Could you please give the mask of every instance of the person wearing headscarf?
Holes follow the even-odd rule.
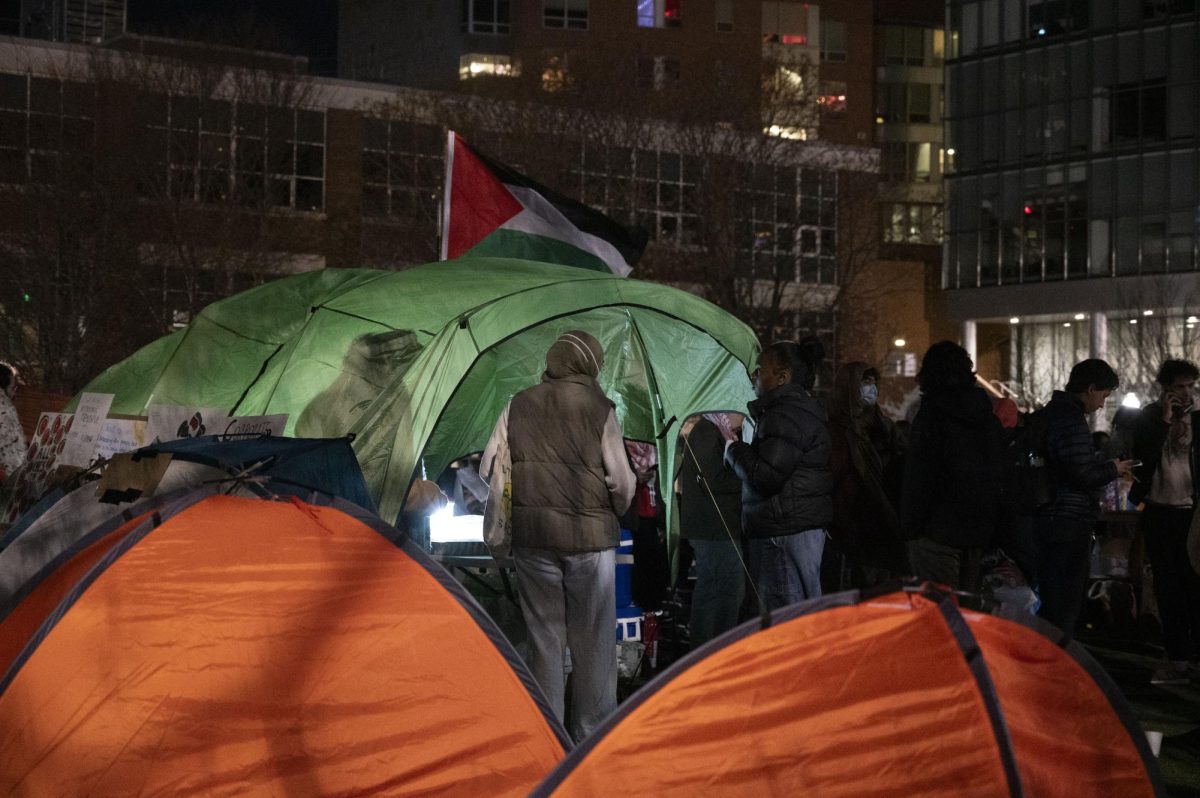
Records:
[[[851,362],[841,366],[836,373],[829,401],[831,444],[830,467],[834,481],[831,547],[844,558],[856,587],[869,586],[905,570],[905,561],[896,509],[887,494],[884,478],[885,468],[896,456],[895,430],[878,408],[878,372],[861,362]]]
[[[548,349],[542,382],[515,395],[502,413],[482,458],[481,474],[490,484],[499,451],[504,451],[511,466],[511,488],[502,496],[489,496],[489,503],[502,502],[510,515],[511,553],[517,574],[522,612],[528,629],[530,669],[560,720],[565,714],[565,651],[570,648],[572,668],[571,718],[568,727],[576,742],[582,739],[616,708],[617,661],[616,650],[615,550],[619,543],[619,518],[631,504],[636,483],[612,403],[597,383],[605,357],[599,340],[584,331],[574,330],[562,334]]]

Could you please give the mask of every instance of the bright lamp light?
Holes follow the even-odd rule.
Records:
[[[483,516],[477,515],[454,515],[454,504],[447,504],[429,516],[430,543],[483,542]]]

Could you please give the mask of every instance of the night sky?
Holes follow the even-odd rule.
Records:
[[[337,0],[128,0],[128,27],[131,32],[182,38],[199,39],[308,56],[313,72],[329,75],[336,71],[337,15]]]

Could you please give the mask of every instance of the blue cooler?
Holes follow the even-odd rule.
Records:
[[[632,589],[633,547],[633,536],[629,530],[620,529],[620,543],[615,554],[615,603],[618,610],[628,607],[633,606]]]

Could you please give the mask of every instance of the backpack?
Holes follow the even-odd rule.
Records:
[[[1022,420],[1014,430],[1004,450],[1004,507],[1013,516],[1031,516],[1053,503],[1055,493],[1052,472],[1047,462],[1046,449],[1046,420],[1044,409],[1023,416]]]

